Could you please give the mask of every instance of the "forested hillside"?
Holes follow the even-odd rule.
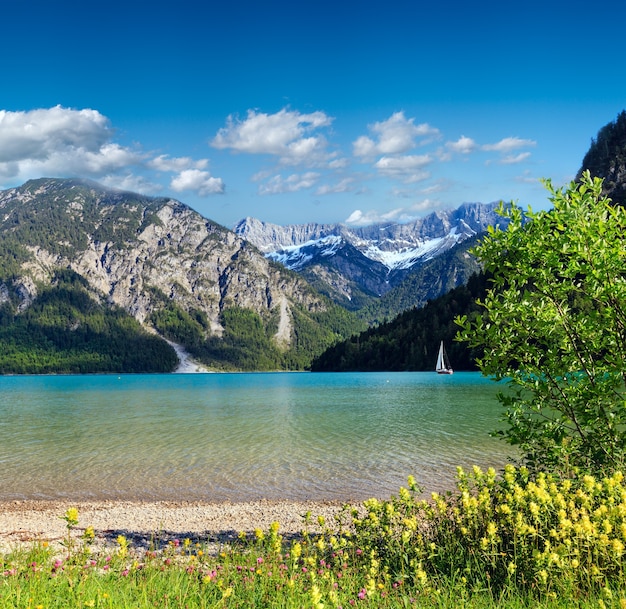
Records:
[[[464,315],[471,317],[479,309],[476,300],[484,295],[489,280],[481,273],[472,275],[466,285],[455,288],[440,298],[430,301],[422,308],[415,308],[401,314],[393,320],[359,334],[330,348],[312,363],[312,371],[419,371],[434,370],[437,352],[441,339],[445,342],[448,355],[455,370],[476,370],[475,359],[479,354],[454,340],[458,328],[454,322],[455,316]]]
[[[217,370],[258,370],[303,369],[330,344],[363,329],[365,325],[349,312],[318,293],[297,274],[267,259],[251,244],[178,201],[112,190],[86,180],[42,178],[0,193],[0,304],[3,308],[5,346],[2,372],[79,370],[83,372],[157,370],[171,370],[174,363],[149,364],[152,341],[161,341],[166,352],[174,353],[163,339],[152,335],[146,345],[133,345],[136,329],[156,330],[160,335],[185,347],[206,367]],[[93,314],[88,298],[111,325],[101,332],[93,331],[93,323],[79,316]],[[57,287],[55,283],[69,269],[75,274],[71,290]],[[77,308],[68,307],[75,300],[81,305]],[[79,298],[76,288],[85,287]],[[51,298],[55,308],[51,314]]]
[[[224,330],[220,336],[211,336],[208,320],[205,314],[199,310],[185,311],[162,295],[163,307],[154,309],[149,321],[160,334],[171,341],[182,344],[198,360],[220,370],[244,370],[248,371],[271,370],[303,370],[309,367],[312,356],[321,352],[337,336],[348,336],[362,327],[349,312],[336,306],[330,311],[311,311],[295,304],[291,312],[297,328],[291,349],[285,350],[274,340],[280,321],[276,314],[266,323],[257,312],[247,308],[231,307],[223,311],[220,320]]]
[[[30,306],[19,314],[14,303],[6,300],[0,307],[0,373],[71,373],[170,372],[177,366],[178,359],[173,349],[156,335],[148,333],[135,319],[118,307],[112,308],[99,303],[89,291],[87,282],[75,273],[67,270],[57,272],[51,284],[43,289]]]

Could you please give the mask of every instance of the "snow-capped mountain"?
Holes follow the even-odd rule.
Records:
[[[325,291],[334,297],[334,292],[339,292],[340,298],[350,300],[359,292],[372,296],[381,296],[397,285],[409,274],[459,244],[486,231],[487,227],[503,221],[496,213],[497,204],[465,203],[455,210],[439,211],[406,224],[379,224],[357,228],[339,224],[308,224],[280,226],[252,218],[243,219],[233,229],[235,233],[257,246],[266,257],[306,276],[320,287],[319,281],[331,287]]]

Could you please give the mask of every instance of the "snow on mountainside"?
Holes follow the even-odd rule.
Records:
[[[282,264],[292,270],[305,274],[310,281],[313,275],[322,282],[334,284],[327,292],[334,298],[332,292],[341,284],[341,298],[351,300],[353,289],[374,296],[380,296],[402,281],[407,274],[441,255],[457,245],[485,231],[489,225],[494,225],[502,220],[496,213],[497,204],[465,203],[455,210],[439,211],[406,224],[378,224],[365,227],[352,227],[342,224],[309,224],[281,226],[264,222],[254,218],[244,218],[233,229],[236,234],[254,244],[266,257]]]
[[[294,270],[299,270],[315,259],[315,254],[328,257],[336,254],[342,242],[351,244],[367,258],[382,263],[390,270],[410,268],[418,262],[434,258],[457,244],[486,230],[487,226],[497,223],[499,218],[495,212],[496,204],[465,203],[456,210],[436,212],[407,224],[379,224],[366,227],[352,228],[342,224],[310,224],[282,226],[268,223],[252,218],[245,218],[234,227],[234,233],[256,245],[267,257],[275,260]]]
[[[335,255],[339,246],[343,243],[343,239],[337,234],[317,239],[310,240],[301,245],[286,246],[278,250],[266,253],[266,257],[278,262],[293,270],[298,270],[304,267],[313,259],[315,255],[324,256],[331,256]]]

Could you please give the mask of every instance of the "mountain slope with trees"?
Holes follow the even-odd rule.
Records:
[[[84,280],[90,294],[107,307],[119,308],[143,325],[182,345],[209,368],[235,370],[302,369],[326,347],[364,327],[353,315],[318,293],[295,273],[266,259],[254,246],[178,201],[111,190],[85,180],[43,178],[0,193],[0,305],[5,308],[9,325],[4,336],[20,332],[20,326],[32,307],[36,306],[60,270],[70,270]],[[56,316],[60,329],[63,325],[62,316]],[[118,346],[101,347],[105,351]]]
[[[331,347],[312,362],[311,369],[318,372],[331,371],[419,371],[434,370],[439,343],[443,340],[453,368],[457,370],[477,370],[475,360],[480,352],[454,341],[458,328],[454,321],[457,316],[465,315],[472,319],[480,310],[475,300],[484,297],[488,280],[482,272],[471,276],[466,284],[453,289],[443,296],[428,302],[424,307],[408,310],[390,321],[365,331]]]
[[[402,282],[380,298],[370,301],[370,304],[359,311],[359,316],[370,324],[375,324],[392,319],[403,312],[422,307],[432,301],[452,290],[467,283],[472,275],[480,272],[481,267],[475,256],[470,253],[470,249],[475,246],[478,241],[479,237],[474,237],[456,245],[433,259],[426,262],[407,276]]]
[[[34,302],[23,313],[17,313],[9,301],[0,305],[0,374],[80,373],[91,372],[107,373],[118,372],[136,373],[155,372],[172,372],[179,362],[173,348],[157,336],[146,331],[138,321],[120,308],[107,306],[92,293],[83,278],[69,270],[59,270],[54,276],[50,285],[43,287]]]

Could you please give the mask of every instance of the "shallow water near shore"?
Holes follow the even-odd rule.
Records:
[[[248,501],[261,498],[303,500],[359,500],[374,496],[386,497],[397,492],[410,473],[426,491],[451,489],[457,465],[502,466],[513,453],[511,448],[488,434],[499,426],[501,407],[495,399],[499,386],[477,373],[456,373],[450,377],[427,373],[248,373],[238,374],[67,376],[0,376],[0,500],[45,499],[102,500]]]

